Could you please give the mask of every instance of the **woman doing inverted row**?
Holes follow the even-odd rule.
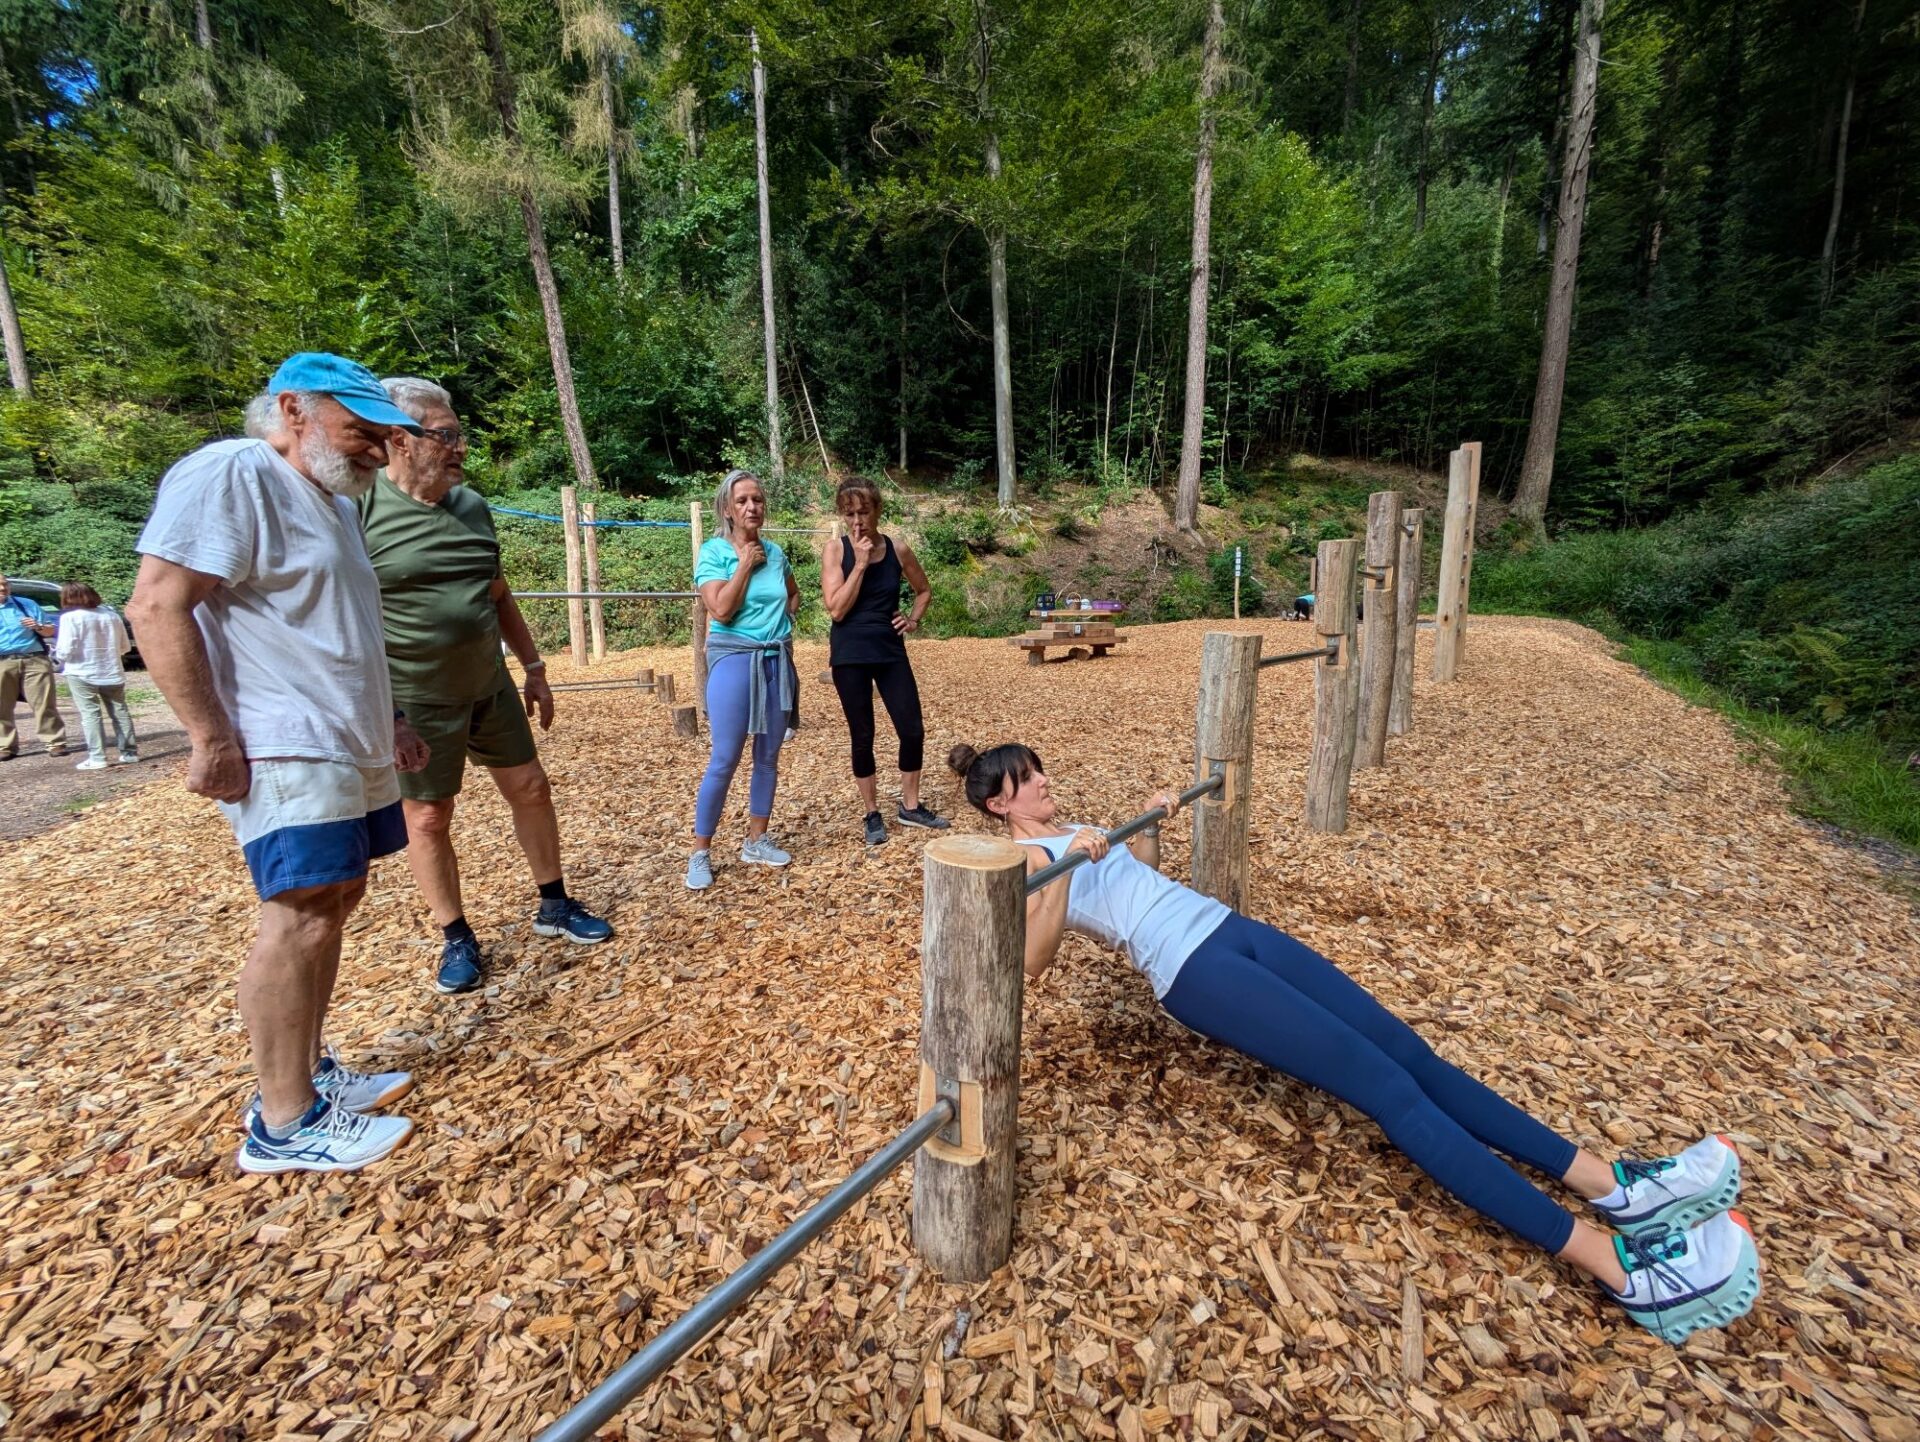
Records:
[[[1454,1196],[1525,1240],[1587,1272],[1637,1322],[1674,1344],[1697,1330],[1725,1325],[1750,1310],[1760,1292],[1758,1255],[1748,1223],[1732,1206],[1739,1192],[1739,1158],[1725,1137],[1709,1136],[1673,1157],[1609,1162],[1577,1146],[1443,1059],[1354,980],[1304,944],[1160,874],[1157,825],[1113,850],[1101,830],[1060,826],[1039,756],[1012,743],[979,753],[962,744],[948,758],[973,806],[1005,825],[1012,839],[1030,848],[1029,874],[1077,850],[1091,859],[1027,898],[1025,973],[1030,980],[1044,973],[1068,928],[1120,950],[1147,976],[1163,1008],[1183,1025],[1355,1106],[1379,1124],[1390,1141]],[[1585,1200],[1611,1233],[1575,1216],[1520,1175],[1496,1151],[1557,1179]],[[1163,792],[1146,803],[1175,813],[1178,798]]]

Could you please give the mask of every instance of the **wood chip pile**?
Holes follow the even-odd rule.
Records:
[[[1353,1113],[1199,1041],[1158,1012],[1143,978],[1077,940],[1028,999],[1021,1189],[1013,1264],[983,1286],[945,1286],[915,1264],[903,1170],[607,1430],[633,1439],[1420,1439],[1920,1439],[1920,1179],[1905,1137],[1920,1134],[1920,924],[1868,858],[1791,815],[1771,771],[1745,763],[1722,721],[1650,685],[1588,632],[1551,622],[1475,619],[1459,685],[1418,684],[1415,731],[1355,783],[1350,833],[1323,838],[1299,826],[1313,678],[1305,665],[1261,675],[1252,909],[1338,959],[1443,1051],[1563,1131],[1603,1149],[1659,1155],[1717,1128],[1741,1144],[1767,1290],[1752,1318],[1675,1350],[1631,1325],[1585,1281],[1452,1204]],[[532,1435],[912,1118],[918,1012],[920,832],[865,851],[835,698],[809,681],[774,823],[798,861],[784,874],[738,865],[745,777],[716,847],[718,884],[697,897],[681,886],[694,791],[706,756],[642,693],[567,695],[545,753],[560,801],[571,888],[621,929],[599,950],[531,936],[532,893],[497,796],[477,784],[455,822],[472,918],[493,962],[484,994],[441,999],[428,986],[439,941],[399,859],[383,863],[348,936],[331,1033],[349,1062],[414,1070],[416,1138],[392,1160],[356,1177],[241,1178],[231,1163],[251,1082],[232,992],[255,912],[239,856],[215,810],[168,780],[6,853],[0,920],[0,1434],[56,1439],[505,1439]],[[1200,638],[1216,622],[1137,628],[1128,660],[1030,669],[994,640],[914,644],[934,763],[952,742],[1024,738],[1049,760],[1065,818],[1119,822],[1155,787],[1189,779]],[[686,652],[655,649],[600,667],[662,666],[691,691]],[[1276,652],[1314,644],[1305,625],[1250,623]],[[929,770],[929,801],[963,814],[951,777]],[[1185,876],[1184,822],[1173,825],[1168,866]]]

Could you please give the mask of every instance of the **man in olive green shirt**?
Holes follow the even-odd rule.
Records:
[[[541,898],[533,931],[589,945],[610,939],[613,928],[567,895],[562,879],[558,826],[547,776],[538,759],[529,717],[537,713],[544,731],[553,721],[553,699],[537,649],[501,574],[498,542],[485,500],[462,485],[466,440],[445,390],[413,377],[382,381],[395,405],[419,422],[423,434],[390,442],[388,468],[360,500],[361,524],[381,592],[386,647],[394,699],[431,751],[426,769],[400,778],[410,869],[445,939],[435,985],[443,994],[471,991],[484,980],[478,937],[466,920],[450,826],[468,758],[489,769],[512,814],[516,837],[530,865]],[[527,680],[517,692],[501,653],[502,638],[523,664]]]

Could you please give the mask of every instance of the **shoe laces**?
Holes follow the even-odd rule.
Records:
[[[317,1123],[317,1130],[329,1137],[356,1143],[372,1125],[372,1118],[352,1112],[341,1105],[330,1103],[326,1115]]]
[[[1672,1157],[1651,1160],[1627,1159],[1618,1163],[1622,1184],[1629,1187],[1638,1182],[1653,1179],[1678,1165]]]
[[[1619,1238],[1627,1274],[1645,1271],[1652,1280],[1678,1292],[1687,1291],[1689,1283],[1672,1264],[1688,1254],[1688,1244],[1686,1234],[1670,1227],[1663,1227],[1636,1236]]]

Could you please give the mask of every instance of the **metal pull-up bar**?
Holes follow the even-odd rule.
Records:
[[[669,600],[689,600],[698,598],[698,593],[690,591],[631,591],[569,590],[565,591],[522,591],[512,593],[515,600],[548,599],[589,600],[630,599]]]
[[[943,1097],[819,1202],[696,1303],[539,1436],[539,1442],[584,1442],[758,1291],[778,1270],[957,1117],[953,1102]]]
[[[1281,664],[1323,658],[1336,658],[1338,654],[1338,640],[1336,639],[1321,647],[1261,658],[1257,664],[1262,669]]]
[[[1025,889],[1029,896],[1091,858],[1085,851],[1070,851],[1059,860],[1031,874],[1026,880]],[[1155,807],[1104,834],[1110,844],[1121,844],[1151,825],[1166,818],[1169,813],[1165,807]],[[1217,772],[1179,795],[1179,804],[1183,806],[1223,786],[1226,778],[1224,772]]]

